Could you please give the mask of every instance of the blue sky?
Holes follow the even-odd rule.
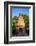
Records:
[[[18,16],[20,12],[21,13],[24,14],[29,15],[29,8],[12,8],[12,15],[14,16]]]

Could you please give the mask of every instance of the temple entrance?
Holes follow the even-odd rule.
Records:
[[[19,32],[22,32],[22,28],[19,28]]]

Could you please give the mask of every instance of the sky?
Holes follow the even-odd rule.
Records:
[[[14,16],[18,16],[20,12],[21,13],[24,14],[29,15],[29,8],[14,8],[13,6],[12,11],[12,15]]]

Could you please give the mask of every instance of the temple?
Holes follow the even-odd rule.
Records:
[[[16,31],[18,36],[21,36],[25,34],[25,23],[23,17],[24,16],[19,16],[16,23]]]

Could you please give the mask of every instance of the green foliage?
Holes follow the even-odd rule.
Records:
[[[16,20],[13,20],[12,23],[12,27],[15,28],[16,28]]]

